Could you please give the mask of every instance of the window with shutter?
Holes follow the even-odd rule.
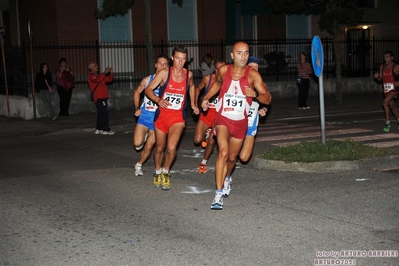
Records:
[[[172,0],[168,0],[167,4],[168,16],[168,33],[169,41],[177,41],[182,40],[193,41],[197,39],[197,31],[196,27],[197,23],[196,8],[196,0],[184,0],[183,6],[181,8],[176,4],[172,3]]]
[[[131,25],[130,12],[123,16],[109,17],[104,20],[99,20],[100,42],[129,42],[132,40],[131,35]],[[102,5],[103,0],[98,0],[98,5],[100,9]]]
[[[287,38],[310,38],[310,32],[309,28],[310,24],[310,16],[302,15],[288,15],[286,16]]]

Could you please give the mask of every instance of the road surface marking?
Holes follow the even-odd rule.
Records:
[[[198,190],[197,187],[193,186],[189,186],[187,187],[191,190],[187,191],[183,191],[180,193],[191,194],[203,194],[211,192],[211,190]]]
[[[390,147],[399,146],[399,141],[392,141],[388,142],[384,142],[372,143],[368,143],[367,145],[380,148],[386,148]]]
[[[354,112],[342,113],[328,114],[324,116],[326,117],[341,116],[345,116],[357,114],[364,114],[377,113],[381,113],[381,111],[365,111],[363,112]],[[314,118],[320,118],[320,115],[315,115],[311,116],[300,116],[284,118],[273,119],[270,121],[286,121],[299,119]]]
[[[389,133],[388,134],[366,135],[368,136],[358,136],[350,137],[351,140],[358,141],[376,140],[383,139],[391,139],[389,138],[399,139],[399,134]],[[343,140],[346,138],[334,138],[337,140]]]

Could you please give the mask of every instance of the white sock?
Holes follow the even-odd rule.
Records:
[[[205,165],[206,165],[208,160],[203,159],[201,163]]]

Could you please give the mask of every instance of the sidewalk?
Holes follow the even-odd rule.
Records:
[[[94,132],[96,120],[96,113],[81,113],[72,115],[68,118],[58,119],[54,121],[50,118],[42,118],[28,121],[16,118],[9,118],[4,116],[0,116],[1,129],[0,130],[0,137],[23,136],[29,135],[56,134],[67,134],[83,132]],[[337,106],[335,97],[324,97],[325,114],[329,114],[347,112],[364,112],[381,110],[381,121],[384,121],[382,108],[383,94],[360,94],[358,95],[343,95],[343,106]],[[297,98],[279,99],[274,100],[269,108],[268,119],[285,118],[303,116],[312,116],[320,114],[319,98],[315,97],[308,100],[308,104],[311,108],[307,110],[297,110]],[[136,124],[136,118],[134,117],[133,110],[122,110],[120,111],[110,110],[109,115],[111,129],[117,132],[124,130],[133,130]],[[197,122],[194,117],[190,116],[188,111],[187,120],[187,125],[193,125]]]

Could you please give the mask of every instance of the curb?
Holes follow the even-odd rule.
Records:
[[[346,171],[361,170],[378,170],[399,168],[399,155],[393,155],[373,158],[369,158],[360,160],[352,161],[330,161],[310,163],[298,162],[286,163],[288,162],[273,160],[268,160],[263,158],[262,155],[257,155],[254,159],[253,165],[255,169],[259,169],[279,171],[301,172],[320,173],[326,173]]]

